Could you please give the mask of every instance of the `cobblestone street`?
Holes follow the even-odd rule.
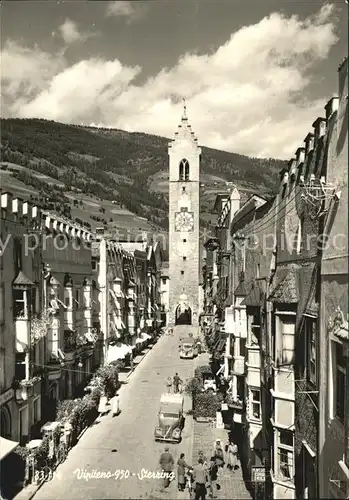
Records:
[[[158,471],[160,455],[166,445],[154,442],[154,430],[160,397],[165,390],[165,379],[178,371],[183,380],[190,377],[193,372],[193,360],[179,360],[178,347],[178,337],[181,333],[177,330],[174,336],[163,336],[134,371],[127,383],[122,386],[120,393],[121,414],[113,419],[109,414],[103,417],[87,430],[79,442],[71,451],[66,461],[57,469],[56,476],[52,481],[44,484],[35,496],[35,500],[101,499],[116,498],[177,498],[176,481],[173,482],[168,490],[161,491],[161,479],[141,479],[142,469],[149,471]],[[192,436],[191,418],[188,417],[183,433],[182,443],[169,446],[176,462],[180,452],[190,453]],[[129,471],[130,477],[124,479],[112,477],[108,479],[79,478],[79,473],[106,472],[113,473],[117,470]]]

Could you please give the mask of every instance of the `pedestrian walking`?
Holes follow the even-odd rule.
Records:
[[[173,382],[174,392],[176,395],[179,391],[179,385],[182,384],[182,381],[179,376],[177,372],[173,378]]]
[[[167,393],[171,393],[172,391],[172,378],[170,377],[169,376],[166,380],[166,385]]]
[[[208,462],[206,457],[203,452],[204,451],[199,451],[198,454],[198,460],[202,459],[204,467],[207,468],[208,468]]]
[[[195,482],[195,500],[206,500],[206,496],[207,490],[206,491],[207,475],[207,471],[204,466],[203,463],[203,459],[199,457],[198,464],[198,465],[194,467],[193,474]]]
[[[178,490],[180,491],[184,491],[185,487],[186,479],[185,475],[186,471],[186,469],[190,470],[192,468],[186,463],[185,458],[185,454],[181,453],[179,458],[177,462],[177,466],[178,486]]]
[[[168,447],[166,447],[164,453],[161,454],[159,462],[160,464],[161,469],[165,474],[163,485],[164,489],[168,487],[170,483],[170,475],[172,472],[174,465],[174,460],[172,455],[170,452]]]
[[[221,444],[220,440],[216,440],[213,457],[214,456],[216,463],[219,468],[223,468],[224,464],[224,453]]]
[[[211,457],[210,464],[209,472],[208,474],[209,478],[210,492],[210,496],[213,498],[217,498],[216,493],[218,489],[217,481],[218,475],[218,466],[217,466],[215,457]]]
[[[231,441],[230,440],[227,446],[227,467],[234,472],[236,472],[235,471],[237,467],[237,462],[238,448],[236,444]]]

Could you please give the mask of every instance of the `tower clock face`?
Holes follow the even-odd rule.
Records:
[[[183,212],[177,212],[175,215],[175,231],[182,231],[186,232],[193,231],[194,227],[194,216],[193,212],[181,211]]]

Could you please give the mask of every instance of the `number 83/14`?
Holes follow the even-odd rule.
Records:
[[[47,481],[50,481],[54,479],[60,479],[60,474],[55,471],[52,470],[48,467],[44,467],[43,469],[36,471],[35,470],[34,479],[37,482]]]

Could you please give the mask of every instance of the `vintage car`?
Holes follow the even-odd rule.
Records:
[[[194,338],[192,337],[185,337],[187,338],[183,338],[180,340],[179,351],[181,360],[182,359],[192,359],[198,355],[198,350],[196,342]]]
[[[184,399],[182,394],[163,394],[161,397],[159,411],[157,416],[158,420],[154,433],[155,441],[180,442],[184,420],[183,413]]]

